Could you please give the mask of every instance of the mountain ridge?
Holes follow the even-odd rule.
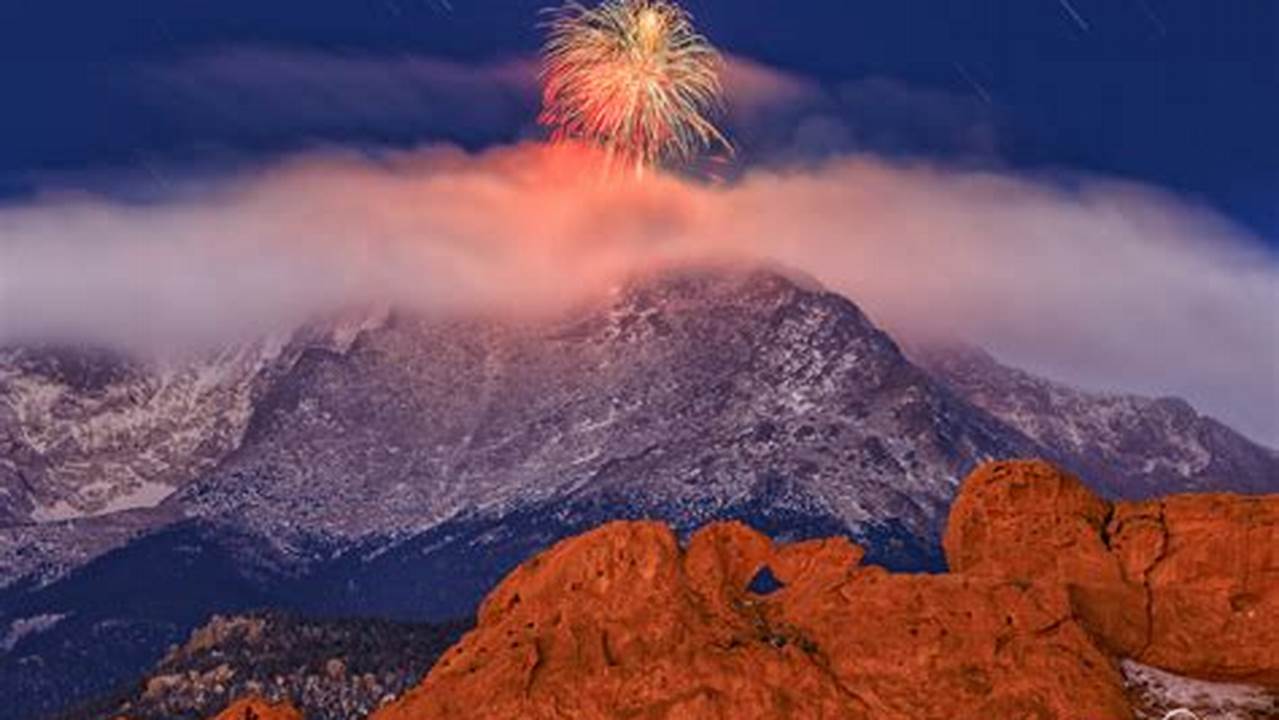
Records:
[[[953,343],[911,348],[910,355],[920,366],[972,404],[1002,420],[1061,457],[1072,458],[1072,467],[1106,495],[1133,499],[1152,494],[1222,490],[1222,478],[1233,478],[1228,489],[1245,492],[1272,492],[1279,477],[1279,452],[1249,439],[1214,418],[1198,413],[1186,400],[1174,397],[1151,397],[1110,392],[1084,391],[1001,363],[987,352],[974,346]]]

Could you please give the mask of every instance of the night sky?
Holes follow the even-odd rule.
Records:
[[[819,82],[834,95],[872,82],[945,102],[885,107],[862,92],[844,110],[856,126],[855,138],[840,150],[990,164],[1035,173],[1070,171],[1116,176],[1157,185],[1217,208],[1273,245],[1279,245],[1279,3],[1269,0],[827,0],[685,0],[703,30],[723,51]],[[7,0],[0,8],[0,137],[0,195],[13,199],[52,185],[86,183],[103,173],[147,171],[150,175],[232,159],[265,159],[319,142],[402,147],[433,141],[454,141],[475,148],[529,134],[535,109],[523,98],[474,122],[424,121],[420,113],[379,112],[365,95],[347,105],[341,97],[311,98],[304,109],[259,112],[258,105],[237,106],[236,88],[219,86],[197,103],[171,85],[195,61],[220,54],[239,53],[238,77],[253,75],[255,54],[356,59],[370,67],[417,57],[479,64],[530,57],[539,46],[538,13],[548,0],[430,0]],[[943,138],[952,113],[979,121],[990,133],[979,147]],[[277,64],[263,63],[262,73],[288,73]],[[209,103],[222,103],[226,112],[210,112]],[[298,101],[284,92],[281,107]]]

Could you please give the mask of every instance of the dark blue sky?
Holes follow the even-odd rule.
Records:
[[[1279,245],[1279,3],[1269,0],[726,0],[686,0],[705,32],[724,50],[837,87],[875,77],[924,91],[939,91],[979,103],[993,119],[1000,163],[1023,169],[1066,169],[1109,174],[1153,183],[1207,202]],[[184,108],[182,96],[160,104],[139,89],[154,72],[182,73],[188,58],[235,49],[319,53],[366,59],[424,56],[474,62],[526,56],[538,47],[537,12],[548,0],[155,0],[6,0],[0,8],[0,193],[14,196],[78,171],[124,168],[151,161],[198,163],[230,151],[246,157],[266,156],[316,140],[405,145],[454,135],[472,145],[504,139],[498,130],[434,129],[426,133],[420,123],[345,122],[293,125],[250,114],[212,121],[198,108]],[[923,155],[942,152],[928,142],[896,150]]]

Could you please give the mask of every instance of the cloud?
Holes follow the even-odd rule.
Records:
[[[181,119],[186,133],[209,141],[237,145],[303,137],[324,140],[368,139],[418,141],[429,138],[481,144],[511,140],[532,131],[539,100],[536,61],[519,57],[508,61],[467,64],[412,55],[390,57],[254,48],[238,48],[191,56],[171,64],[137,66],[129,84],[137,102]]]
[[[977,93],[961,94],[939,89],[918,87],[883,77],[871,77],[827,85],[740,57],[729,57],[723,76],[728,109],[727,126],[749,163],[775,166],[811,163],[834,156],[862,153],[901,158],[925,156],[952,160],[976,159],[989,163],[999,155],[998,134],[1001,119],[992,107]]]
[[[0,211],[0,341],[75,340],[152,349],[218,342],[288,326],[354,305],[395,304],[426,312],[551,311],[638,268],[674,259],[737,256],[774,260],[808,273],[855,300],[890,330],[911,338],[959,337],[988,347],[1008,360],[1090,386],[1182,395],[1260,439],[1279,441],[1279,330],[1271,313],[1279,304],[1279,263],[1251,236],[1214,213],[1156,189],[1098,178],[1035,178],[861,158],[836,159],[808,169],[752,170],[732,183],[713,186],[667,177],[651,177],[644,183],[602,180],[594,170],[598,158],[583,149],[529,143],[472,154],[444,146],[370,158],[353,152],[313,152],[219,182],[181,190],[164,202],[125,205],[98,197],[50,197]]]
[[[391,57],[259,48],[236,48],[190,56],[165,65],[137,65],[125,84],[135,106],[147,110],[143,117],[176,123],[186,141],[233,150],[297,149],[305,144],[365,142],[406,146],[428,142],[449,142],[473,148],[542,136],[536,120],[539,105],[538,60],[530,56],[495,62],[466,64],[413,55]],[[727,114],[722,121],[740,149],[739,165],[805,164],[839,154],[871,152],[886,156],[990,157],[997,152],[995,114],[978,96],[917,87],[879,77],[826,85],[737,56],[728,56],[724,72]]]
[[[547,131],[538,125],[538,60],[530,55],[470,64],[410,54],[394,56],[241,46],[102,69],[100,80],[111,90],[104,115],[66,114],[66,141],[81,147],[82,163],[12,173],[0,161],[0,198],[26,197],[40,193],[85,191],[127,202],[146,203],[208,184],[227,174],[251,172],[267,158],[284,159],[303,152],[336,147],[373,156],[433,144],[451,144],[472,150],[544,138]],[[991,110],[975,96],[917,87],[882,78],[824,84],[738,56],[727,56],[724,72],[726,113],[721,122],[737,148],[732,165],[715,165],[715,173],[735,177],[752,168],[807,167],[841,155],[867,153],[895,159],[930,158],[992,166],[998,164],[997,122]]]

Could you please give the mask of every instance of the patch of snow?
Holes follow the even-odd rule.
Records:
[[[49,613],[18,619],[11,622],[7,631],[0,641],[0,650],[6,653],[11,652],[24,639],[29,636],[47,631],[56,625],[66,617],[66,613]]]
[[[155,507],[175,491],[174,487],[163,483],[144,481],[128,493],[115,497],[94,514],[107,514],[132,509]]]
[[[30,514],[31,519],[38,523],[54,522],[105,515],[126,510],[155,507],[177,490],[171,485],[149,481],[141,481],[129,491],[112,498],[91,512],[80,510],[64,499],[50,505],[37,506]],[[83,488],[81,492],[95,492],[102,489],[102,483],[94,483]]]
[[[1183,677],[1126,659],[1120,665],[1130,688],[1138,701],[1137,717],[1144,720],[1248,720],[1279,715],[1279,695],[1262,687],[1230,683],[1219,683]]]
[[[38,505],[30,513],[31,520],[37,523],[49,523],[86,517],[86,513],[72,506],[65,500],[60,500],[52,505]]]

